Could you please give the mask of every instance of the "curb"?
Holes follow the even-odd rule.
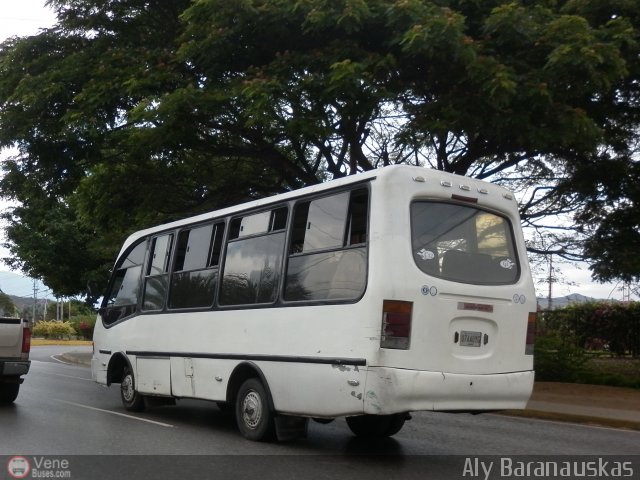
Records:
[[[80,365],[87,366],[91,366],[91,360],[92,354],[83,352],[68,352],[63,354],[55,355],[54,357],[65,363],[75,364]]]
[[[578,415],[549,411],[528,409],[524,410],[509,410],[497,413],[500,415],[524,418],[530,418],[568,423],[628,430],[635,431],[640,431],[640,422],[582,415]]]

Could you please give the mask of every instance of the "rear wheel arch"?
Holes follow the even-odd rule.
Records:
[[[262,384],[266,392],[270,410],[275,413],[275,409],[270,387],[264,374],[260,368],[254,362],[243,362],[236,366],[230,376],[226,391],[226,403],[229,405],[234,405],[235,403],[237,392],[243,383],[250,378],[257,378]]]

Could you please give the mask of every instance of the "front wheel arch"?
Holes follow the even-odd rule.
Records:
[[[113,383],[121,383],[124,376],[125,370],[129,369],[132,373],[134,370],[128,358],[125,354],[121,352],[117,352],[110,358],[107,370],[107,385],[109,386]]]

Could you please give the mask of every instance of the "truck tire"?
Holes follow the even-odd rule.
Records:
[[[0,404],[10,404],[14,402],[18,396],[20,385],[19,383],[0,383]]]

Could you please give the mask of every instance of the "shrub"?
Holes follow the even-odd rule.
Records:
[[[574,382],[581,378],[584,372],[584,366],[588,359],[583,349],[576,346],[576,338],[565,333],[557,332],[550,332],[543,335],[538,335],[536,339],[534,361],[534,367],[536,374],[536,379],[543,381]]]
[[[47,339],[51,338],[56,339],[68,338],[75,335],[77,333],[69,321],[62,322],[56,321],[40,321],[33,327],[33,336],[42,336]]]
[[[75,329],[84,339],[91,340],[93,337],[93,333],[95,325],[96,319],[96,315],[84,315],[80,316],[72,317],[71,321]]]
[[[573,305],[560,309],[544,312],[541,316],[541,326],[544,330],[570,333],[574,338],[577,346],[593,349],[602,349],[619,356],[630,354],[635,357],[640,356],[640,302],[617,303],[607,302],[594,302],[585,304]]]

